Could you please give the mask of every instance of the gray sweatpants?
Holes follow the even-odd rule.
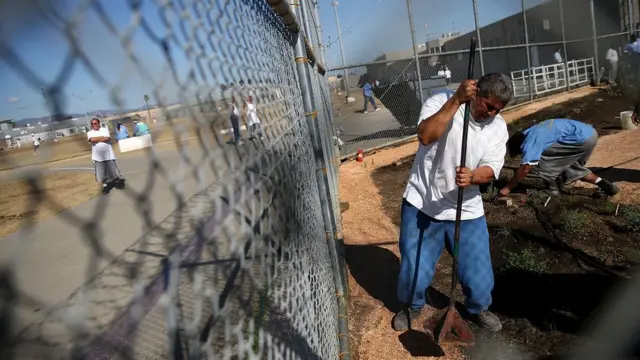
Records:
[[[566,144],[556,143],[543,152],[539,164],[539,175],[544,181],[553,182],[558,176],[565,183],[569,183],[580,179],[589,174],[590,171],[586,168],[586,164],[592,153],[597,143],[598,137],[597,132],[582,144]]]
[[[118,167],[115,160],[109,160],[107,161],[94,161],[95,175],[97,181],[104,183],[110,183],[122,177]]]

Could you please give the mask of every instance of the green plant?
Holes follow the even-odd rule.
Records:
[[[563,230],[570,233],[576,234],[581,232],[585,228],[588,223],[589,219],[587,214],[578,210],[568,210],[563,213],[560,217],[560,225]]]
[[[495,187],[493,183],[491,183],[486,189],[486,191],[482,194],[482,198],[485,200],[492,200],[498,197],[499,189]]]
[[[632,232],[640,232],[640,207],[632,206],[634,207],[626,207],[621,209],[621,214],[624,222],[623,226],[627,231]]]
[[[505,226],[501,226],[496,229],[496,237],[499,238],[507,238],[511,236],[511,229]]]
[[[539,259],[536,256],[530,249],[524,249],[519,252],[510,252],[505,250],[504,252],[506,256],[507,263],[506,267],[509,269],[515,269],[538,273],[544,272],[548,267],[547,262]]]
[[[534,190],[528,189],[527,192],[527,200],[526,198],[527,204],[531,205],[542,204],[547,200],[548,196],[544,191],[538,190]]]
[[[604,202],[600,205],[598,209],[601,214],[607,215],[611,215],[615,214],[616,209],[618,205],[614,203],[609,201],[602,201]]]

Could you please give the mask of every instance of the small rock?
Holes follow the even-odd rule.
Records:
[[[351,97],[347,97],[346,101],[347,101],[348,104],[355,103],[355,98]]]
[[[601,98],[597,98],[596,101],[597,102],[601,102],[605,100]]]
[[[513,202],[511,198],[509,197],[500,197],[497,199],[497,203],[501,205],[504,205],[508,207],[513,206]]]
[[[574,112],[577,114],[579,114],[581,112],[581,108],[574,108],[573,111]]]

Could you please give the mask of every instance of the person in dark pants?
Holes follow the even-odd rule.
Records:
[[[445,248],[451,252],[454,236],[458,189],[465,188],[462,210],[458,273],[466,299],[465,306],[472,320],[488,331],[500,331],[502,326],[499,318],[488,310],[492,300],[491,292],[494,285],[493,271],[489,248],[489,235],[479,185],[488,183],[497,178],[503,166],[506,152],[506,143],[509,137],[505,121],[498,113],[512,100],[513,92],[511,80],[505,74],[486,74],[479,80],[465,80],[456,91],[447,90],[429,97],[421,108],[417,131],[420,142],[402,201],[399,243],[401,258],[400,272],[398,276],[397,297],[406,306],[393,317],[392,326],[397,331],[408,330],[427,302],[426,291],[432,280],[438,259]],[[467,167],[459,167],[466,101],[470,101],[470,119],[468,137]]]
[[[565,184],[580,180],[594,184],[606,195],[611,196],[616,194],[621,190],[616,185],[597,176],[588,169],[586,165],[598,141],[598,134],[592,126],[575,120],[567,119],[550,119],[539,123],[523,131],[515,133],[509,140],[507,144],[509,152],[512,156],[522,154],[521,165],[509,182],[499,192],[501,196],[508,196],[512,190],[524,179],[534,166],[538,167],[540,176],[545,183],[548,196],[558,196],[564,189]]]
[[[362,85],[364,100],[364,106],[363,113],[367,114],[368,112],[368,103],[372,103],[371,104],[376,112],[380,110],[379,109],[376,104],[373,95],[372,86],[371,82],[367,80]]]
[[[243,143],[241,138],[240,121],[240,112],[237,107],[237,103],[235,97],[232,97],[231,101],[230,116],[229,114],[232,127],[234,134],[234,141],[236,145],[242,145]]]

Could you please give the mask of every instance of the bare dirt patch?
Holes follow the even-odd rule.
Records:
[[[350,204],[342,215],[350,279],[350,323],[353,354],[358,359],[408,359],[446,355],[441,359],[518,359],[541,358],[564,353],[574,344],[585,322],[597,307],[609,288],[634,265],[640,262],[638,247],[640,240],[640,209],[632,204],[640,204],[640,150],[637,146],[637,135],[633,132],[621,132],[617,115],[631,106],[625,100],[596,89],[587,97],[556,105],[520,119],[510,126],[511,131],[551,117],[566,117],[589,122],[597,128],[601,138],[589,165],[602,176],[618,183],[624,192],[611,201],[591,197],[594,191],[592,187],[579,184],[569,189],[570,193],[552,201],[546,207],[537,190],[541,185],[534,179],[527,180],[514,196],[517,206],[508,210],[487,200],[485,207],[490,228],[496,282],[493,309],[504,321],[504,331],[496,335],[486,334],[476,328],[477,340],[473,348],[444,347],[440,351],[429,346],[428,339],[420,330],[397,334],[391,328],[391,318],[400,305],[396,298],[396,278],[399,270],[398,233],[399,212],[404,188],[417,146],[415,142],[365,155],[365,163],[350,162],[343,164],[340,170],[341,201]],[[450,257],[445,254],[439,261],[430,297],[441,305],[450,284]],[[509,121],[519,119],[507,113],[505,117]],[[518,108],[520,114],[526,113],[526,108]],[[501,177],[511,175],[507,168]],[[619,212],[615,217],[617,204],[621,204]]]
[[[75,206],[100,193],[100,185],[96,183],[94,175],[85,173],[52,173],[39,176],[37,180],[37,186],[33,186],[26,180],[1,181],[2,190],[0,194],[0,237],[6,236],[18,230],[22,227],[51,217],[60,212]]]

